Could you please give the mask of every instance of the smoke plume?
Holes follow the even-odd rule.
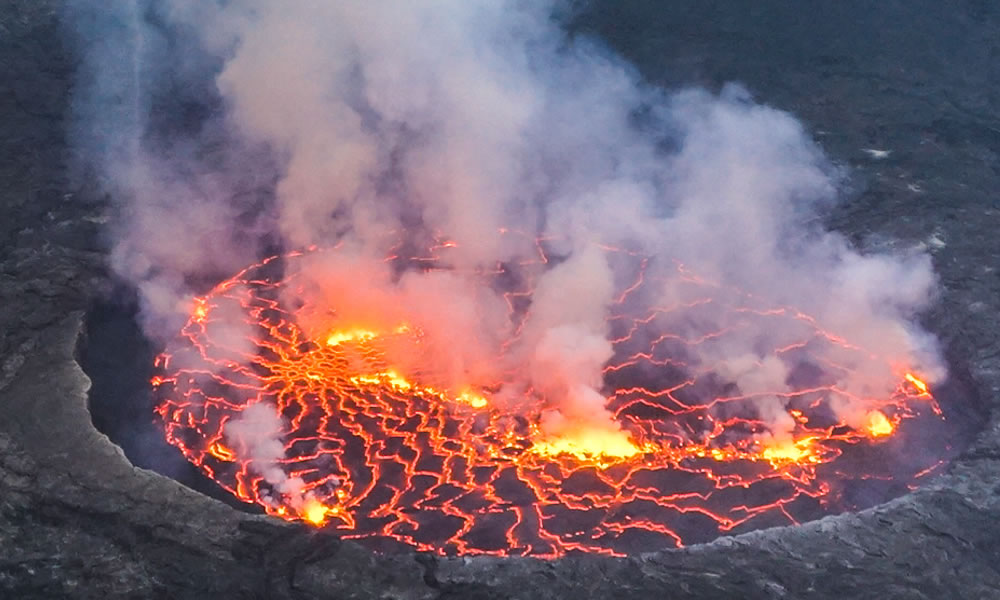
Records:
[[[720,288],[739,288],[766,306],[795,307],[846,340],[938,378],[944,374],[933,338],[912,321],[932,296],[935,280],[928,255],[861,254],[842,236],[819,225],[844,177],[790,114],[756,103],[742,87],[730,85],[717,94],[695,89],[668,92],[645,84],[631,66],[592,39],[568,35],[555,17],[558,1],[489,0],[367,1],[174,0],[113,3],[74,0],[68,4],[77,37],[88,52],[77,83],[75,134],[84,174],[96,177],[112,198],[112,267],[140,291],[147,334],[163,339],[175,334],[205,286],[276,250],[340,246],[340,250],[300,262],[317,323],[322,328],[323,305],[337,306],[338,317],[370,329],[415,325],[427,336],[417,364],[404,364],[447,386],[487,384],[501,372],[520,375],[495,396],[516,411],[526,397],[545,404],[541,428],[551,435],[621,430],[604,406],[602,365],[612,356],[607,310],[630,277],[601,248],[616,247],[649,258],[647,277],[658,282],[627,298],[638,314],[651,307],[692,303],[691,290],[672,275],[678,262]],[[760,352],[799,340],[798,320],[784,327],[746,329],[686,351],[746,394],[787,391],[794,366]],[[467,274],[538,261],[541,238],[551,260],[538,268],[526,320],[516,336],[502,292]],[[860,423],[868,409],[865,399],[888,395],[900,379],[883,361],[846,365],[836,384],[853,398],[835,407],[849,423]],[[440,259],[447,270],[394,272],[382,259],[399,248],[425,248],[443,240],[451,247]],[[660,326],[679,336],[728,325],[725,312],[704,304],[668,316]],[[780,395],[760,397],[757,414],[781,437],[792,425]],[[251,413],[229,427],[238,438],[281,427]]]

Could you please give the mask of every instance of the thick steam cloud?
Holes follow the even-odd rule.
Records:
[[[190,314],[192,298],[210,283],[277,249],[342,246],[338,253],[303,261],[312,306],[337,305],[337,317],[369,329],[395,328],[404,322],[425,332],[426,345],[418,358],[399,355],[400,369],[418,369],[443,386],[486,386],[502,372],[521,375],[494,395],[516,412],[527,397],[546,404],[541,426],[549,435],[598,434],[621,431],[604,406],[602,367],[612,355],[607,309],[627,280],[601,248],[611,246],[649,257],[648,274],[663,282],[627,298],[635,310],[694,302],[670,274],[678,261],[706,280],[811,314],[821,326],[878,355],[892,357],[936,379],[944,375],[933,338],[914,324],[913,317],[931,299],[935,278],[927,255],[862,255],[842,236],[819,226],[821,211],[836,199],[841,176],[792,115],[756,103],[737,85],[715,94],[700,90],[669,92],[645,85],[633,68],[592,40],[568,35],[554,16],[561,5],[552,1],[435,0],[423,2],[302,2],[174,0],[117,4],[76,0],[70,3],[80,40],[90,48],[76,94],[77,138],[81,155],[114,199],[113,269],[139,289],[148,334],[171,337]],[[797,341],[796,321],[786,327],[746,330],[698,345],[693,358],[749,394],[787,390],[794,366],[760,352]],[[537,261],[542,238],[551,261],[539,270],[524,326],[515,332],[503,295],[466,274]],[[860,423],[869,410],[863,399],[888,395],[900,379],[883,360],[851,365],[837,386],[856,398],[835,407],[847,423]],[[394,273],[382,259],[399,248],[424,248],[443,239],[453,246],[446,256],[448,271]],[[780,395],[760,397],[758,414],[779,438],[793,427]],[[727,316],[708,305],[663,324],[679,336],[706,320],[725,328]],[[275,424],[250,414],[231,434],[244,439]]]

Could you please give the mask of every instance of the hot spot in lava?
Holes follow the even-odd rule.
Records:
[[[383,323],[346,321],[336,304],[316,307],[297,263],[339,250],[314,250],[273,257],[245,269],[195,301],[187,325],[156,361],[154,396],[167,439],[204,473],[241,500],[262,506],[269,514],[333,529],[378,548],[405,546],[438,553],[555,556],[575,551],[617,554],[702,542],[726,533],[797,522],[856,507],[848,491],[857,481],[888,481],[904,489],[942,463],[930,456],[898,463],[899,444],[909,424],[940,422],[940,409],[920,374],[852,344],[793,307],[767,305],[754,296],[704,280],[680,263],[659,270],[681,294],[638,310],[630,297],[655,291],[662,283],[647,269],[653,259],[611,248],[600,249],[628,276],[607,316],[614,356],[603,366],[602,394],[614,426],[566,423],[552,427],[553,412],[542,391],[527,387],[512,399],[509,390],[519,374],[510,370],[494,381],[444,381],[417,361],[430,342],[420,324],[403,318]],[[732,365],[713,364],[700,349],[725,345],[728,337],[778,329],[797,332],[796,342],[759,348],[747,369],[767,370],[778,361],[788,374],[781,390],[741,389],[731,377]],[[484,286],[503,291],[511,322],[522,325],[531,308],[532,272],[549,260],[541,243],[537,265],[499,265],[495,272],[475,274]],[[840,384],[858,366],[877,363],[898,373],[897,389],[880,398],[860,398]],[[445,243],[428,256],[386,259],[397,271],[438,269]],[[863,412],[848,420],[844,406],[866,406]],[[499,353],[516,345],[518,325]],[[353,291],[347,286],[339,291],[348,302]]]

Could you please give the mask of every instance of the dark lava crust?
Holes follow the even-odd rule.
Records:
[[[87,409],[88,381],[73,358],[83,311],[108,288],[99,233],[107,205],[93,190],[70,183],[66,112],[76,59],[62,41],[58,0],[7,0],[0,8],[0,169],[2,204],[0,260],[0,598],[881,598],[1000,598],[1000,360],[996,339],[1000,309],[1000,43],[1000,8],[987,1],[884,0],[828,2],[811,6],[768,0],[753,3],[619,0],[593,3],[578,18],[579,27],[599,34],[635,62],[650,80],[669,85],[743,80],[762,100],[802,117],[830,155],[851,167],[857,192],[832,215],[831,223],[865,246],[928,244],[942,283],[942,299],[926,321],[941,336],[959,378],[971,382],[986,411],[981,434],[948,468],[916,492],[860,513],[830,517],[798,527],[764,530],[691,548],[619,559],[577,556],[551,562],[529,559],[443,559],[413,554],[381,556],[303,527],[243,513],[132,464],[92,425]],[[890,157],[876,162],[863,148],[892,149]]]

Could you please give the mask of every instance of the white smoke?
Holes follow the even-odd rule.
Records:
[[[299,477],[289,477],[281,466],[281,461],[285,456],[285,449],[282,440],[284,423],[275,406],[260,402],[249,405],[234,418],[226,423],[224,433],[227,443],[237,449],[238,456],[246,459],[251,470],[262,477],[274,490],[290,499],[292,507],[300,511],[309,497],[305,491],[305,482]],[[274,498],[274,507],[280,506],[280,501]]]
[[[516,392],[531,388],[546,398],[546,423],[559,430],[578,422],[617,429],[603,405],[601,368],[611,355],[606,316],[621,277],[597,246],[624,246],[647,256],[664,277],[633,299],[638,308],[692,300],[668,272],[677,259],[708,280],[742,289],[769,305],[794,306],[814,316],[820,325],[880,355],[894,356],[934,378],[944,376],[934,340],[911,320],[931,299],[935,279],[928,256],[862,255],[841,235],[823,230],[816,219],[837,195],[839,174],[793,116],[756,103],[737,85],[716,95],[696,89],[670,93],[644,85],[632,67],[592,40],[567,36],[553,16],[557,2],[511,0],[333,1],[172,0],[104,13],[104,2],[77,0],[71,4],[84,41],[92,41],[77,96],[78,141],[116,202],[113,268],[141,290],[149,333],[169,336],[198,285],[251,263],[264,248],[344,245],[341,257],[305,263],[315,291],[351,318],[389,324],[401,319],[417,320],[430,340],[422,360],[438,366],[446,383],[487,381],[499,369],[521,372]],[[748,394],[787,388],[788,366],[760,351],[799,339],[801,324],[792,320],[787,326],[743,331],[697,348],[698,363],[714,365]],[[526,326],[501,365],[490,362],[513,331],[503,297],[461,274],[537,260],[536,237],[546,237],[556,260],[539,274]],[[401,236],[410,240],[447,239],[457,244],[445,259],[453,272],[395,275],[379,262]],[[846,365],[853,374],[837,384],[862,399],[887,394],[899,381],[882,360]],[[759,412],[779,433],[791,427],[780,398],[761,399]],[[725,325],[726,316],[706,307],[701,315]],[[663,324],[681,330],[690,322],[682,315]],[[866,406],[841,406],[856,421]]]

